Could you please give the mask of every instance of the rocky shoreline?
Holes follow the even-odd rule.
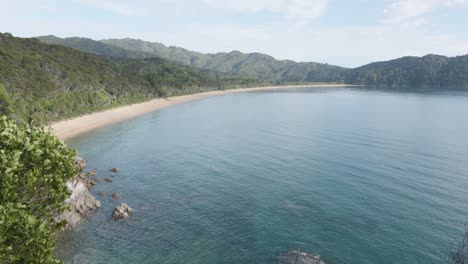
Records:
[[[80,169],[80,173],[67,182],[67,186],[71,193],[70,197],[65,202],[70,209],[62,213],[55,218],[57,222],[67,220],[66,229],[73,229],[81,223],[99,208],[101,207],[101,203],[92,195],[90,191],[100,180],[96,178],[97,173],[94,171],[83,173],[83,171],[87,165],[85,160],[77,156],[75,162]],[[112,220],[125,220],[133,213],[133,209],[125,203],[123,203],[114,209],[112,216]],[[111,196],[116,200],[120,200],[120,194],[114,193]],[[110,169],[110,172],[116,173],[121,169],[115,168]],[[104,177],[104,181],[111,183],[113,181]],[[99,194],[104,195],[104,192]]]
[[[81,223],[101,206],[101,203],[90,193],[89,188],[89,183],[81,173],[66,183],[71,193],[70,197],[64,202],[70,207],[70,210],[64,212],[55,218],[58,221],[66,220],[67,222],[66,228],[70,229],[76,227]],[[82,171],[86,166],[86,162],[81,158],[77,158],[75,162]]]
[[[87,165],[83,159],[78,157],[75,161],[81,172],[68,182],[67,181],[67,186],[71,192],[70,197],[66,200],[66,204],[70,207],[70,210],[64,212],[55,218],[58,221],[66,220],[67,222],[66,229],[73,229],[84,221],[99,208],[101,207],[101,203],[91,194],[90,190],[99,180],[95,178],[96,172],[93,171],[85,173],[81,173]],[[278,262],[280,264],[326,264],[319,255],[314,255],[301,251],[294,250],[286,252],[279,257]],[[132,208],[123,202],[113,210],[112,217],[113,220],[124,220],[130,216],[133,212]],[[120,199],[120,195],[113,192],[112,197],[116,200]],[[117,168],[113,168],[109,170],[115,173],[120,170]]]

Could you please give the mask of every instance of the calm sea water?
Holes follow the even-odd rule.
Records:
[[[108,170],[112,167],[122,168],[111,183],[101,182],[92,192],[106,192],[105,196],[97,196],[103,206],[88,222],[65,234],[60,240],[58,255],[69,263],[275,263],[278,256],[289,250],[300,250],[322,255],[329,263],[369,264],[402,263],[442,263],[452,244],[461,238],[464,223],[468,220],[468,93],[427,91],[383,91],[349,88],[312,88],[304,89],[246,93],[210,98],[168,108],[125,123],[101,129],[69,141],[89,163],[89,169],[96,169],[100,178],[111,178]],[[126,222],[114,222],[111,218],[112,208],[124,201],[136,210]],[[116,202],[110,196],[113,192],[122,193],[122,199]]]

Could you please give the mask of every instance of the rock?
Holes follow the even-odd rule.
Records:
[[[97,172],[95,171],[91,171],[87,173],[86,176],[91,177],[93,177],[97,175]]]
[[[70,207],[70,211],[66,211],[55,217],[55,220],[59,222],[60,221],[66,220],[67,222],[66,228],[73,228],[85,220],[86,216],[87,217],[101,206],[100,202],[89,192],[89,188],[95,185],[97,182],[87,180],[81,173],[74,178],[67,182],[67,186],[71,193],[70,197],[65,201],[66,205]],[[76,157],[75,162],[81,171],[86,167],[86,163],[81,157]]]
[[[113,193],[112,195],[112,199],[113,198],[117,200],[121,198],[121,195],[116,193]]]
[[[115,220],[123,220],[128,218],[130,214],[131,214],[133,213],[133,209],[126,204],[124,203],[122,203],[122,204],[118,206],[113,210],[112,217]]]
[[[104,180],[107,182],[112,183],[112,180],[110,179],[105,178]]]
[[[103,196],[107,193],[104,192],[98,192],[98,195]]]
[[[101,206],[100,202],[91,195],[87,186],[81,178],[75,177],[77,178],[71,180],[67,182],[67,186],[71,192],[71,196],[67,199],[65,203],[70,206],[71,210],[65,212],[56,217],[56,221],[67,220],[66,228],[73,228],[80,224],[87,217]]]
[[[111,172],[119,172],[120,170],[120,169],[115,167],[115,168],[110,169]]]
[[[80,170],[82,170],[87,166],[86,161],[82,158],[78,156],[74,158],[76,159],[74,160],[76,165],[78,166]]]
[[[89,188],[87,189],[92,189],[97,183],[98,181],[95,179],[84,179],[83,181],[86,185]]]
[[[312,255],[312,254],[294,250],[295,251],[290,251],[283,255],[279,258],[279,263],[282,264],[325,264],[325,263],[321,258],[319,255]]]

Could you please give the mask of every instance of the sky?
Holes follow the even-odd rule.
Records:
[[[129,37],[181,47],[191,50],[207,53],[234,51],[266,53],[278,59],[291,59],[297,61],[313,61],[349,67],[355,67],[375,61],[387,60],[405,56],[422,56],[430,53],[451,56],[468,54],[468,0],[136,0],[130,1],[114,0],[0,0],[0,32],[8,32],[20,37],[29,37],[45,35],[55,35],[59,37],[70,37],[75,36],[99,39]]]

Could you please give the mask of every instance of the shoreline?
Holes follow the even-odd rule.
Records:
[[[223,90],[218,90],[200,93],[164,98],[153,99],[149,101],[123,106],[102,111],[89,114],[66,120],[55,122],[48,126],[51,129],[52,133],[62,140],[65,140],[96,129],[125,121],[131,119],[141,116],[147,113],[153,112],[167,107],[195,100],[198,100],[210,97],[237,93],[281,89],[307,88],[310,87],[341,87],[354,86],[343,84],[313,84],[311,85],[272,86],[246,88],[242,88]]]

